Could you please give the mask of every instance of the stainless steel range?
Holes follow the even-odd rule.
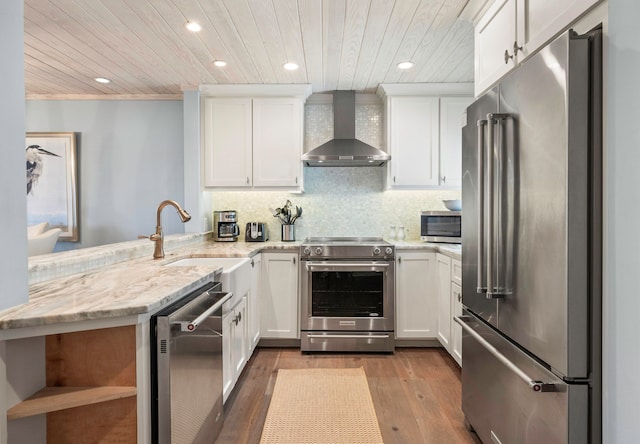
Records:
[[[306,238],[300,247],[301,275],[301,351],[394,352],[395,247],[381,238]]]

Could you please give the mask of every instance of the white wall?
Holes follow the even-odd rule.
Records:
[[[200,125],[201,121],[200,114],[200,95],[198,91],[184,91],[183,95],[184,109],[184,196],[185,204],[193,218],[185,224],[185,231],[193,233],[208,231],[211,227],[212,221],[210,193],[201,191],[200,170],[201,172]]]
[[[607,144],[605,174],[605,269],[603,362],[604,370],[604,442],[612,444],[638,443],[638,403],[640,399],[640,349],[637,342],[640,337],[640,286],[638,282],[640,267],[640,186],[638,175],[640,168],[640,43],[637,32],[640,15],[640,3],[635,0],[612,0],[609,4],[608,69],[606,83],[607,91],[606,140]]]
[[[0,309],[26,302],[28,298],[27,281],[26,214],[26,181],[24,135],[24,72],[23,49],[23,0],[2,0],[0,5],[0,85],[0,132],[2,136],[0,168],[0,209],[2,213],[0,220],[0,243],[3,252],[0,256]]]
[[[95,101],[30,101],[26,102],[26,130],[30,132],[47,131],[57,132],[68,131],[78,132],[78,179],[80,243],[58,242],[55,252],[137,239],[137,235],[149,235],[155,232],[157,206],[164,199],[172,199],[183,205],[184,198],[183,169],[183,101],[123,101],[115,100]],[[164,234],[184,233],[184,227],[172,208],[166,208],[161,216]]]

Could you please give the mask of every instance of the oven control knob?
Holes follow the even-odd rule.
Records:
[[[312,254],[311,253],[311,249],[309,247],[305,247],[303,251],[303,254],[308,255]]]
[[[393,253],[393,249],[391,247],[387,247],[385,251],[386,256],[387,255],[391,255]]]
[[[373,251],[374,256],[375,255],[379,255],[381,252],[381,251],[379,247],[375,247]]]
[[[321,255],[323,253],[323,249],[321,247],[317,247],[315,251],[316,255]]]

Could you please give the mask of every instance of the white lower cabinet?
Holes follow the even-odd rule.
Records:
[[[452,356],[461,367],[462,363],[462,327],[453,320],[451,330],[451,349],[450,353]],[[451,296],[452,318],[458,316],[462,315],[462,297],[460,285],[452,282],[451,287]]]
[[[260,320],[261,338],[266,339],[299,339],[299,315],[298,294],[299,268],[298,253],[279,252],[277,253],[262,253],[262,283],[260,295]]]
[[[435,275],[435,265],[436,253],[430,252],[419,252],[404,250],[396,250],[396,339],[432,339],[436,338],[437,314],[437,294],[434,287]]]
[[[462,365],[462,328],[454,321],[454,317],[462,315],[461,271],[461,263],[460,261],[438,253],[437,258],[438,316],[438,340],[459,365]]]
[[[444,348],[449,352],[451,351],[451,305],[450,301],[451,295],[451,258],[442,254],[436,254],[437,272],[437,305],[438,309],[437,326],[437,338]]]
[[[222,319],[223,325],[223,402],[225,402],[233,389],[248,359],[248,341],[247,318],[247,296],[241,298],[235,306],[224,314]]]
[[[262,271],[262,258],[261,253],[251,258],[251,286],[248,303],[248,341],[249,357],[253,353],[261,337],[260,324],[260,301],[261,291],[260,291]]]

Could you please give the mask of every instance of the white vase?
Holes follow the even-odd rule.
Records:
[[[404,228],[401,224],[398,228],[396,235],[396,239],[399,241],[403,241],[405,238],[405,233]]]

